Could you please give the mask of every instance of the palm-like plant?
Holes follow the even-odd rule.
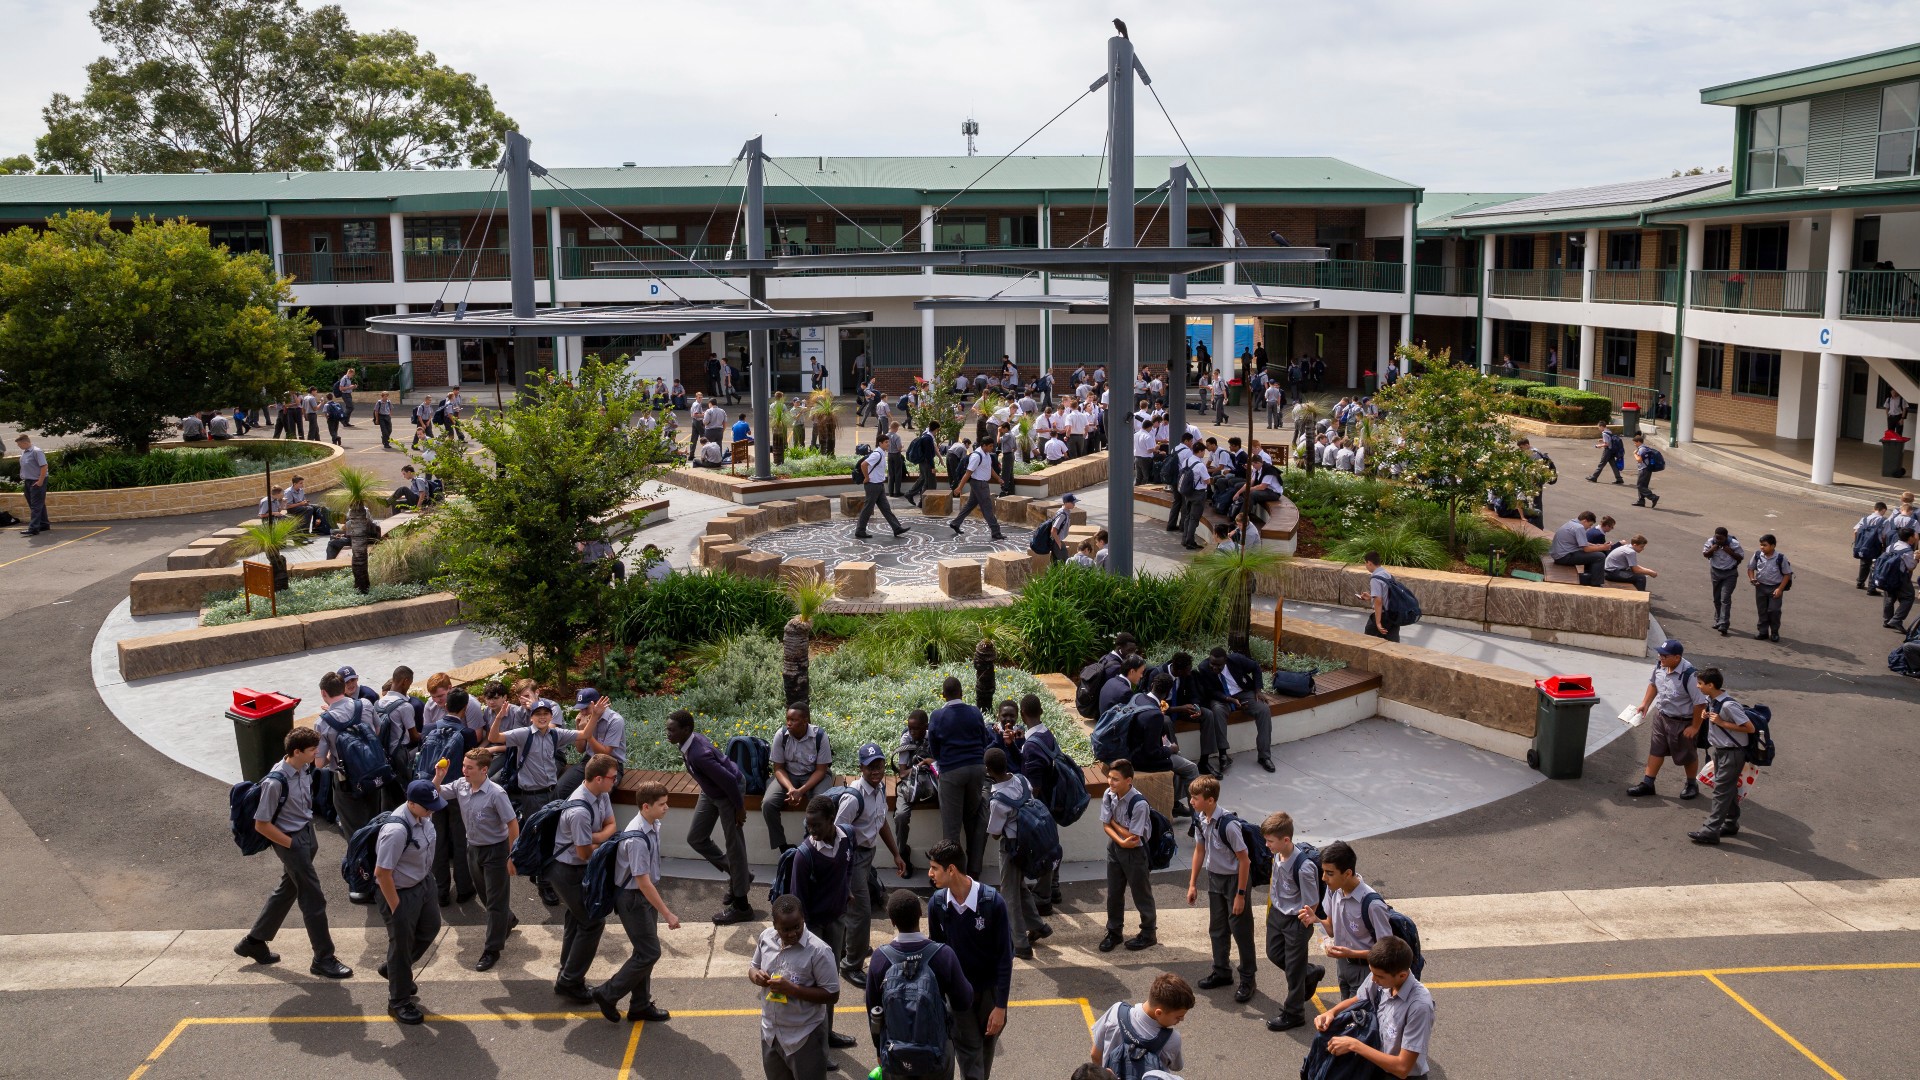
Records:
[[[1295,407],[1295,424],[1293,434],[1293,440],[1296,446],[1299,442],[1303,423],[1309,435],[1313,430],[1315,421],[1325,414],[1324,408],[1317,403],[1309,400],[1302,400]],[[1309,474],[1313,473],[1315,465],[1311,451],[1313,442],[1309,438],[1308,449],[1304,461],[1300,463]]]
[[[825,454],[830,456],[834,454],[837,441],[837,419],[835,403],[831,392],[823,388],[810,393],[807,403],[807,414],[813,427],[816,446]]]
[[[1015,431],[1017,442],[1023,461],[1032,461],[1034,456],[1033,433],[1035,420],[1034,416],[1023,412],[1019,416],[1015,424]]]
[[[244,526],[245,534],[239,543],[239,554],[243,557],[263,553],[272,569],[275,592],[288,588],[288,573],[284,550],[297,545],[297,540],[304,532],[301,521],[293,517],[279,516]]]
[[[1277,572],[1289,557],[1279,552],[1262,548],[1242,549],[1229,552],[1212,551],[1198,556],[1191,562],[1188,572],[1196,587],[1185,592],[1186,604],[1199,606],[1202,610],[1183,612],[1182,622],[1187,625],[1224,628],[1230,650],[1248,655],[1250,648],[1251,604],[1257,582],[1264,577],[1277,578]],[[1276,594],[1275,634],[1278,641],[1281,597]]]
[[[782,638],[782,679],[787,705],[802,704],[810,702],[810,646],[814,619],[835,594],[836,586],[832,581],[817,579],[792,581],[787,588],[797,613],[786,623]]]
[[[369,511],[370,502],[376,498],[378,479],[369,471],[350,466],[343,466],[338,470],[335,487],[326,498],[326,502],[338,513],[343,515],[345,529],[350,545],[352,570],[355,590],[364,594],[371,590],[372,584],[369,566],[369,552],[373,527]]]
[[[770,403],[769,412],[771,435],[771,443],[770,452],[775,463],[784,463],[786,449],[788,444],[788,434],[793,422],[792,411],[783,396],[778,396]]]

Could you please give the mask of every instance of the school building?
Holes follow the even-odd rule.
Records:
[[[1704,89],[1700,100],[1732,110],[1731,171],[1538,193],[1438,193],[1328,157],[1196,157],[1183,244],[1325,246],[1326,262],[1229,265],[1190,277],[1189,294],[1262,292],[1316,301],[1312,313],[1259,319],[1192,318],[1186,335],[1223,358],[1258,339],[1276,363],[1308,353],[1327,360],[1330,384],[1360,388],[1398,339],[1417,339],[1489,368],[1505,367],[1638,402],[1678,439],[1786,463],[1818,483],[1877,474],[1887,391],[1920,401],[1920,186],[1915,147],[1920,118],[1920,44]],[[465,304],[473,310],[509,305],[504,186],[492,170],[0,177],[0,227],[30,226],[69,208],[192,219],[234,250],[267,252],[320,324],[319,345],[331,357],[399,365],[410,386],[475,385],[520,378],[506,341],[399,339],[366,331],[367,317]],[[764,234],[771,254],[1069,247],[1103,243],[1106,164],[1098,157],[776,157],[768,163]],[[1025,371],[1105,362],[1105,320],[1032,309],[916,311],[927,297],[1098,296],[1101,283],[1072,275],[968,266],[874,270],[814,270],[770,278],[767,299],[776,306],[872,310],[871,324],[781,334],[772,351],[777,388],[796,390],[815,356],[826,363],[834,390],[850,389],[854,357],[865,354],[885,387],[896,391],[960,342],[979,371],[1010,355]],[[744,302],[746,280],[691,267],[669,273],[596,270],[596,263],[639,259],[744,257],[741,165],[553,169],[533,186],[537,303]],[[707,389],[709,358],[728,355],[744,370],[745,334],[542,342],[540,364],[575,367],[586,353],[630,355],[638,371]],[[1170,242],[1164,195],[1147,196],[1179,158],[1139,158],[1136,242],[1149,247]],[[1158,370],[1175,351],[1165,320],[1141,319],[1139,358]],[[1146,277],[1140,293],[1160,292],[1166,279]]]

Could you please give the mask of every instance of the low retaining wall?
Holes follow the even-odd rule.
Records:
[[[1650,625],[1650,596],[1641,592],[1397,567],[1390,572],[1419,598],[1424,621],[1630,656],[1644,656]],[[1327,560],[1295,558],[1259,582],[1259,591],[1296,601],[1357,608],[1366,607],[1367,573],[1363,565],[1350,565]]]
[[[1541,438],[1568,439],[1592,439],[1598,424],[1557,424],[1533,418],[1501,413],[1501,420],[1515,433]]]
[[[117,644],[121,678],[131,681],[383,637],[434,630],[459,621],[459,606],[454,595],[443,593],[346,609],[262,619],[214,627],[202,627],[124,640]]]
[[[763,481],[751,480],[745,473],[733,474],[726,471],[683,466],[660,476],[662,482],[747,506],[808,495],[832,496],[863,493],[863,487],[846,475],[775,479]],[[1071,460],[1016,478],[1016,492],[1034,498],[1053,497],[1105,482],[1108,474],[1106,453]],[[944,462],[936,472],[944,488]],[[917,467],[909,466],[909,480],[918,476]]]
[[[136,616],[194,611],[203,607],[208,596],[223,591],[238,590],[242,585],[242,569],[237,565],[190,570],[174,570],[137,574],[129,583],[130,613]],[[303,579],[351,568],[351,555],[343,554],[335,559],[288,563],[289,579]]]
[[[266,479],[263,473],[202,482],[148,487],[47,493],[48,519],[60,522],[122,520],[181,515],[254,506],[265,496]],[[345,455],[341,447],[329,447],[329,455],[298,467],[310,494],[334,486]],[[26,514],[24,494],[0,492],[0,507],[24,519]],[[258,447],[262,441],[248,440],[247,446]]]

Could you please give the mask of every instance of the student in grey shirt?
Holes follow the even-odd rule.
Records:
[[[887,819],[887,796],[884,778],[887,755],[877,742],[862,744],[857,755],[861,774],[850,783],[836,810],[835,824],[849,827],[854,844],[850,874],[854,887],[843,920],[842,947],[844,953],[843,976],[851,983],[864,988],[866,962],[871,951],[870,934],[872,915],[871,892],[865,885],[872,871],[877,845],[883,841],[893,856],[893,868],[904,878],[907,868]]]
[[[293,728],[283,742],[284,756],[259,783],[259,800],[254,816],[255,830],[272,844],[283,874],[248,934],[234,948],[235,953],[263,965],[277,963],[280,957],[267,947],[297,901],[313,949],[312,974],[338,979],[350,978],[352,971],[337,960],[326,917],[325,897],[313,862],[318,845],[312,827],[311,788],[320,736],[312,728]]]
[[[1792,587],[1793,569],[1786,557],[1777,551],[1775,535],[1768,533],[1759,539],[1759,551],[1754,554],[1748,567],[1748,579],[1755,591],[1758,627],[1754,638],[1778,643],[1784,593]]]
[[[555,993],[584,1005],[593,1002],[584,980],[604,931],[604,919],[590,919],[584,904],[583,883],[587,863],[595,847],[611,837],[616,827],[610,793],[620,777],[617,762],[605,754],[596,754],[586,763],[583,783],[567,797],[588,804],[561,812],[554,838],[554,861],[545,871],[565,909],[562,950]]]
[[[1739,833],[1739,784],[1746,765],[1747,749],[1757,730],[1745,708],[1724,692],[1724,677],[1718,668],[1709,668],[1696,672],[1696,679],[1708,699],[1706,717],[1709,745],[1708,749],[1713,774],[1712,803],[1709,816],[1702,828],[1688,835],[1697,844],[1715,845],[1724,837]]]
[[[619,772],[624,772],[627,747],[625,718],[610,706],[610,701],[592,687],[577,690],[574,727],[584,734],[578,746],[583,754],[608,755],[614,760]],[[584,759],[567,769],[560,778],[558,785],[561,791],[570,791],[584,781]]]
[[[31,442],[28,436],[20,434],[15,441],[20,450],[19,473],[28,510],[27,528],[21,531],[21,535],[29,537],[50,529],[45,506],[48,461],[45,453]]]
[[[1377,1022],[1378,1049],[1348,1036],[1336,1036],[1328,1041],[1328,1049],[1336,1055],[1358,1054],[1387,1075],[1422,1079],[1429,1074],[1428,1048],[1436,1012],[1430,992],[1412,975],[1413,951],[1407,943],[1389,935],[1376,942],[1367,952],[1368,977],[1344,1000],[1315,1018],[1316,1030],[1328,1031],[1340,1013],[1357,1005],[1372,1009]]]
[[[433,944],[442,925],[432,888],[432,860],[437,838],[431,815],[448,805],[433,780],[415,780],[408,787],[406,803],[378,833],[375,845],[375,875],[388,932],[388,948],[380,972],[388,981],[389,1012],[400,1024],[421,1025],[425,1015],[418,1005],[413,970]]]
[[[657,889],[660,872],[660,827],[668,808],[668,791],[661,783],[646,783],[635,792],[640,810],[626,831],[615,835],[613,910],[627,933],[633,950],[628,959],[607,982],[590,990],[590,996],[610,1023],[620,1020],[619,1002],[631,994],[632,1004],[625,1018],[631,1022],[670,1020],[670,1013],[656,1004],[651,993],[651,972],[662,954],[657,931],[659,918],[665,916],[669,930],[678,930],[680,923]]]
[[[1714,628],[1723,636],[1728,635],[1732,611],[1733,597],[1745,551],[1738,540],[1722,525],[1716,528],[1713,535],[1703,544],[1702,556],[1708,560],[1715,615]]]
[[[1285,811],[1270,813],[1261,824],[1261,832],[1272,861],[1266,928],[1266,950],[1268,959],[1283,971],[1288,981],[1288,994],[1277,1014],[1266,1022],[1270,1031],[1284,1031],[1305,1025],[1305,1002],[1313,997],[1325,973],[1324,967],[1309,964],[1308,947],[1312,937],[1313,909],[1319,904],[1322,884],[1308,850],[1294,842],[1294,820]]]
[[[841,987],[831,946],[806,929],[800,898],[789,893],[776,899],[772,907],[772,926],[760,933],[750,961],[748,980],[761,989],[761,1035],[763,1067],[769,1080],[823,1080],[827,1069],[826,1035],[828,1014],[840,997]]]
[[[1037,876],[1039,867],[1029,868],[1019,854],[1017,808],[1032,795],[1032,785],[1025,776],[1012,771],[1004,748],[995,746],[986,750],[983,757],[986,774],[991,784],[986,835],[1000,840],[1000,878],[996,886],[1007,903],[1009,928],[1016,958],[1032,960],[1034,942],[1052,934],[1052,927],[1040,918],[1035,891],[1025,884],[1030,868]]]
[[[1322,879],[1327,888],[1323,898],[1328,939],[1326,954],[1338,960],[1338,979],[1343,997],[1351,998],[1369,974],[1369,951],[1374,944],[1393,935],[1384,901],[1367,902],[1369,897],[1378,895],[1357,872],[1357,855],[1345,841],[1337,841],[1321,851]]]
[[[1588,529],[1597,524],[1597,517],[1591,511],[1583,511],[1576,518],[1565,523],[1557,529],[1550,544],[1548,558],[1556,564],[1579,568],[1583,585],[1601,587],[1604,583],[1604,561],[1609,545],[1587,542]]]
[[[1651,730],[1646,770],[1642,779],[1626,791],[1628,795],[1638,797],[1653,794],[1657,775],[1665,759],[1670,758],[1680,767],[1686,780],[1680,798],[1689,800],[1699,795],[1695,776],[1697,757],[1695,738],[1703,721],[1706,699],[1697,684],[1694,667],[1684,657],[1684,645],[1676,639],[1669,639],[1657,648],[1659,660],[1652,672],[1640,706]]]
[[[810,710],[803,704],[787,709],[784,728],[775,735],[769,748],[770,780],[763,796],[762,812],[773,849],[778,853],[789,847],[782,814],[785,807],[804,808],[813,793],[826,781],[832,762],[831,743],[826,731],[810,723]]]
[[[510,747],[518,755],[517,808],[523,818],[543,806],[554,797],[561,764],[561,747],[581,745],[582,732],[554,726],[552,706],[534,705],[529,726],[502,731],[496,726],[488,731],[488,744]]]
[[[518,838],[519,822],[505,790],[488,778],[493,756],[491,751],[480,748],[467,752],[462,762],[462,777],[451,785],[443,783],[446,767],[436,767],[435,781],[443,798],[457,801],[467,840],[467,854],[471,875],[487,913],[487,935],[475,969],[487,972],[496,964],[514,920],[510,905],[511,845]]]
[[[1133,788],[1134,769],[1129,759],[1121,758],[1107,765],[1108,790],[1102,796],[1100,822],[1107,837],[1107,903],[1106,934],[1099,945],[1100,952],[1109,952],[1123,943],[1125,896],[1130,894],[1140,914],[1141,932],[1124,943],[1131,952],[1156,945],[1157,910],[1151,890],[1148,842],[1152,834],[1152,811],[1146,797]]]

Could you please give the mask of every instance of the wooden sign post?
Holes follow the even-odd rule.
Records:
[[[269,600],[271,614],[277,617],[277,598],[274,588],[274,575],[271,565],[250,560],[242,561],[243,573],[243,590],[247,612],[251,615],[251,601],[253,596],[262,596]]]

